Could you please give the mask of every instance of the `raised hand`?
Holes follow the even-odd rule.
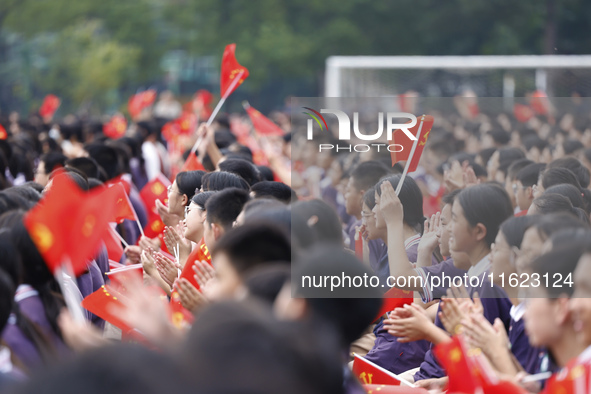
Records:
[[[211,265],[204,261],[196,261],[193,269],[195,273],[194,277],[202,290],[210,280],[214,279],[216,275],[215,270]]]
[[[155,204],[157,212],[166,226],[176,226],[180,221],[184,219],[184,217],[169,212],[168,206],[163,204],[160,200],[156,200]]]
[[[396,194],[391,182],[385,181],[380,184],[381,192],[379,207],[386,224],[391,224],[402,223],[403,219],[403,209],[402,204],[400,200]]]
[[[441,235],[441,216],[440,212],[435,213],[437,214],[432,215],[430,219],[425,220],[424,227],[424,231],[419,243],[418,247],[419,251],[422,251],[429,255],[433,253],[438,245],[438,242]]]
[[[394,312],[390,313],[388,319],[384,320],[384,328],[392,335],[398,337],[397,340],[404,343],[429,338],[429,331],[434,324],[427,315],[424,309],[415,304],[408,304],[401,308],[397,308]]]
[[[127,246],[124,251],[128,261],[132,264],[135,264],[140,263],[141,259],[141,254],[142,250],[140,246],[132,245]]]

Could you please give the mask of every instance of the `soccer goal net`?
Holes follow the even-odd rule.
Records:
[[[337,56],[329,57],[326,62],[325,85],[325,97],[374,97],[395,96],[412,90],[424,97],[447,97],[459,95],[470,90],[480,97],[522,97],[535,90],[544,90],[549,96],[560,97],[570,96],[575,92],[582,96],[591,96],[591,55],[550,55],[528,56],[382,56]]]

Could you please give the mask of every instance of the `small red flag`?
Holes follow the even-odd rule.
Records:
[[[118,317],[111,312],[112,308],[121,307],[123,306],[121,298],[121,294],[111,287],[103,285],[97,290],[83,299],[81,304],[85,309],[106,321],[121,329],[124,333],[133,330],[133,328],[129,326]]]
[[[466,352],[464,345],[459,336],[453,336],[450,341],[439,344],[434,348],[434,352],[437,358],[446,371],[449,377],[448,392],[469,393],[474,393],[478,390],[483,390],[482,383],[475,374]]]
[[[413,127],[407,130],[418,138],[418,143],[412,158],[409,158],[414,141],[410,139],[407,135],[400,130],[395,130],[393,133],[393,140],[388,142],[390,145],[395,144],[400,145],[391,149],[392,150],[391,154],[392,166],[398,162],[411,160],[408,171],[409,173],[416,171],[423,150],[426,144],[429,135],[433,126],[434,118],[429,115],[423,115],[417,119],[417,124]],[[417,136],[417,134],[422,123],[422,126],[420,136]],[[398,150],[399,146],[403,147],[400,152],[394,152],[394,150]]]
[[[400,378],[395,374],[387,370],[356,354],[354,354],[354,359],[352,369],[353,374],[358,378],[361,383],[366,384],[391,385],[396,386],[400,386]]]
[[[414,300],[413,291],[404,290],[394,287],[393,287],[385,293],[383,297],[382,306],[379,311],[374,321],[377,320],[386,313],[390,312],[397,308],[402,307],[407,304],[412,304]]]
[[[124,252],[121,242],[116,236],[113,232],[115,232],[115,229],[111,228],[109,232],[104,235],[103,241],[106,247],[109,259],[119,263]]]
[[[99,190],[95,192],[85,193],[66,175],[59,175],[53,178],[51,187],[41,202],[26,214],[24,223],[31,237],[52,273],[57,268],[69,260],[76,276],[86,270],[87,261],[91,259],[108,230],[108,218],[113,215],[114,205],[105,194],[106,190]]]
[[[137,217],[133,207],[125,191],[124,187],[120,182],[109,187],[105,191],[105,195],[108,201],[114,201],[114,214],[112,218],[109,218],[109,221],[113,221],[117,223],[122,223],[124,219],[128,219],[134,221],[138,218]]]
[[[192,267],[196,266],[195,261],[205,261],[211,265],[211,257],[208,249],[204,242],[203,238],[199,246],[190,254],[184,267],[179,278],[185,278],[194,286],[195,286],[199,291],[200,287],[194,277],[195,273]]]
[[[5,140],[9,137],[8,136],[7,132],[4,127],[0,124],[0,140]]]
[[[180,171],[181,172],[189,171],[204,170],[205,172],[205,169],[197,156],[195,152],[190,152],[189,156],[188,157]]]
[[[124,116],[120,114],[116,114],[107,123],[103,125],[103,133],[108,137],[112,139],[116,139],[120,138],[124,136],[127,129],[127,122]]]
[[[56,96],[52,94],[48,94],[50,95],[46,95],[40,108],[39,113],[43,118],[52,118],[55,113],[61,104],[61,100]]]
[[[533,111],[529,106],[521,104],[515,104],[513,109],[514,115],[517,120],[522,123],[524,123],[530,120],[534,115]]]
[[[156,98],[156,92],[154,89],[150,89],[143,92],[138,93],[134,95],[129,99],[128,104],[128,110],[132,118],[137,118],[141,113],[144,108],[148,107],[153,104]]]
[[[146,184],[140,192],[140,196],[147,209],[148,216],[148,220],[147,224],[144,228],[144,232],[147,237],[153,238],[159,235],[164,229],[164,225],[155,208],[155,201],[159,200],[165,204],[167,203],[167,187],[171,185],[170,181],[162,174],[159,174],[158,176]]]
[[[109,272],[106,273],[110,280],[114,289],[122,294],[126,294],[127,290],[125,286],[130,280],[134,280],[140,282],[143,280],[143,268],[141,264],[134,264],[132,265],[124,266],[120,268],[113,269]]]
[[[246,103],[245,108],[250,118],[254,128],[256,132],[261,135],[268,136],[283,136],[285,133],[281,128],[269,119],[263,115],[257,110]]]
[[[235,55],[236,44],[233,43],[226,46],[223,54],[221,68],[220,94],[222,98],[227,98],[249,75],[248,69],[240,65],[237,61]],[[230,90],[230,86],[236,77],[240,76],[240,80]]]
[[[550,111],[550,103],[548,98],[545,92],[541,90],[537,90],[532,94],[530,102],[532,108],[535,113],[542,115],[549,115]]]

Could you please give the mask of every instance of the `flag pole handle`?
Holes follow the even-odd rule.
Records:
[[[117,231],[111,228],[110,230],[113,232],[120,241],[126,248],[130,246],[129,245]]]
[[[66,306],[74,321],[80,323],[87,322],[81,304],[82,300],[76,283],[73,278],[74,278],[72,267],[70,262],[67,260],[60,266],[56,268],[54,275],[63,294]]]
[[[425,116],[423,115],[416,135],[416,139],[413,144],[409,156],[408,160],[407,160],[401,177],[399,181],[395,192],[398,197],[401,190],[403,184],[406,177],[417,146],[420,138]]]

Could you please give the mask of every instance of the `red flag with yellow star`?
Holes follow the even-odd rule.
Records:
[[[116,139],[120,138],[124,136],[127,129],[127,121],[123,115],[117,114],[112,117],[109,121],[103,125],[103,133],[108,137],[112,139]]]
[[[156,210],[155,201],[159,200],[166,205],[168,198],[167,187],[171,185],[171,183],[162,173],[158,176],[146,184],[140,192],[140,196],[147,209],[148,217],[147,225],[144,228],[144,232],[147,237],[153,238],[159,235],[164,229],[164,224],[161,219]]]
[[[182,167],[180,171],[183,172],[188,171],[192,171],[201,170],[205,171],[205,169],[203,165],[197,156],[195,152],[190,152],[190,153]]]
[[[52,179],[52,185],[40,203],[28,212],[24,219],[24,224],[37,248],[52,272],[57,268],[69,260],[73,268],[74,274],[78,275],[86,270],[87,263],[95,253],[101,241],[109,230],[108,221],[114,212],[114,202],[105,194],[106,190],[85,193],[66,174],[59,174]]]
[[[237,62],[235,55],[236,44],[233,43],[226,46],[222,58],[220,88],[220,94],[222,98],[227,98],[249,75],[248,69]],[[239,81],[230,88],[234,79],[240,77]]]
[[[103,286],[83,299],[81,305],[87,310],[95,315],[119,328],[124,332],[128,332],[134,329],[128,325],[118,317],[112,313],[113,308],[122,308],[123,306],[120,293],[110,286]]]
[[[105,195],[108,197],[109,201],[114,201],[114,216],[108,220],[118,223],[122,223],[126,219],[134,221],[138,218],[137,217],[135,211],[125,191],[124,187],[120,182],[109,187],[105,191]]]
[[[386,385],[399,386],[400,384],[400,378],[395,374],[371,362],[363,357],[354,354],[354,359],[352,368],[352,372],[359,380],[362,384],[371,385]]]
[[[450,341],[437,345],[434,349],[434,353],[438,360],[446,371],[449,378],[448,388],[448,392],[459,393],[474,393],[478,390],[483,390],[483,387],[477,376],[474,375],[474,370],[471,366],[463,343],[459,336],[455,335]]]
[[[413,172],[417,169],[422,152],[426,144],[434,122],[434,117],[427,115],[423,115],[417,118],[417,124],[408,130],[411,134],[418,138],[418,143],[412,157],[410,155],[414,141],[409,138],[405,133],[400,130],[395,130],[392,135],[393,139],[387,142],[391,145],[395,144],[399,146],[390,148],[391,152],[391,156],[392,166],[400,161],[410,161],[408,172]],[[416,136],[420,128],[421,130],[420,135]]]
[[[259,135],[270,136],[283,136],[285,133],[281,128],[272,121],[263,115],[257,110],[250,106],[246,103],[245,108],[248,114],[255,130]]]
[[[128,110],[132,118],[137,118],[141,113],[144,108],[148,107],[153,104],[156,98],[156,90],[150,89],[136,94],[131,97],[128,102]]]

